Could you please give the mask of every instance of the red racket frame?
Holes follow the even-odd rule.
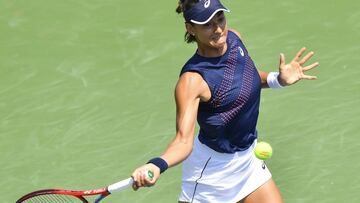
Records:
[[[25,195],[15,202],[17,203],[21,203],[26,200],[36,196],[47,195],[53,194],[64,195],[69,195],[77,198],[83,202],[84,203],[90,203],[83,197],[86,196],[101,195],[102,198],[101,199],[105,197],[110,194],[107,189],[108,188],[103,188],[94,190],[77,191],[60,189],[47,189],[35,191]]]

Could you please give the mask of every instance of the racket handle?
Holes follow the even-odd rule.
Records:
[[[109,193],[111,193],[115,192],[120,191],[131,186],[132,185],[134,181],[133,178],[130,178],[123,180],[113,184],[109,186],[108,187],[107,189]],[[152,180],[153,176],[154,178],[154,173],[151,171],[146,171],[145,174],[146,175],[148,179]]]

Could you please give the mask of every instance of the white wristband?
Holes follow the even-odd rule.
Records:
[[[279,73],[277,72],[270,72],[267,77],[267,83],[269,87],[275,89],[279,88],[283,88],[285,86],[283,86],[279,83],[278,78]]]

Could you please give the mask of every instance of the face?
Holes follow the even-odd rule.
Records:
[[[224,13],[225,12],[218,12],[209,22],[203,25],[193,24],[187,23],[186,26],[187,30],[189,33],[194,35],[199,46],[219,49],[220,48],[224,47],[226,45],[227,33],[228,32],[226,20]]]

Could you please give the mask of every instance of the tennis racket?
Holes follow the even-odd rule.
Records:
[[[132,178],[127,179],[123,180],[108,186],[109,187],[98,189],[92,190],[76,191],[72,190],[56,189],[48,189],[35,191],[25,195],[15,202],[18,203],[75,203],[97,203],[112,193],[120,191],[127,188],[131,186],[134,182]],[[145,174],[151,180],[154,176],[153,172],[147,171]],[[95,200],[89,200],[93,198]]]

